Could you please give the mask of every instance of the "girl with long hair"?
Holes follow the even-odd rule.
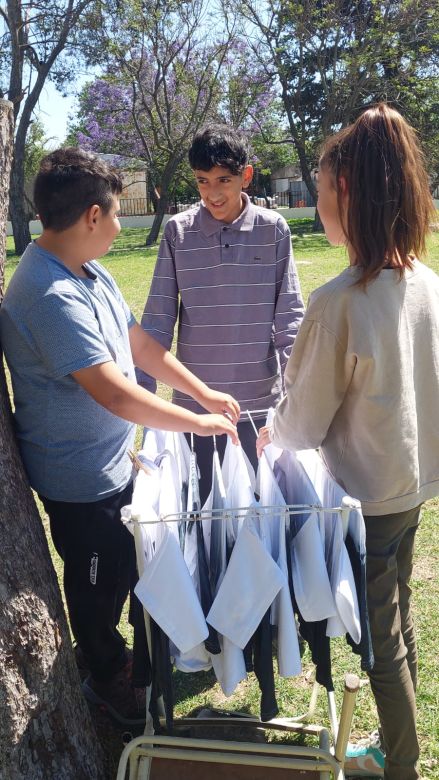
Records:
[[[439,277],[418,259],[425,254],[426,238],[434,210],[428,179],[416,133],[397,111],[382,103],[363,112],[355,122],[327,140],[320,157],[318,211],[331,245],[345,244],[350,264],[340,275],[313,292],[285,371],[286,394],[276,410],[272,427],[261,429],[257,445],[259,454],[270,439],[278,446],[295,450],[319,447],[328,469],[343,488],[361,501],[366,525],[368,605],[375,664],[369,676],[379,715],[385,755],[384,780],[415,780],[420,777],[416,767],[419,755],[416,720],[417,651],[410,606],[410,585],[415,535],[423,502],[439,494]]]

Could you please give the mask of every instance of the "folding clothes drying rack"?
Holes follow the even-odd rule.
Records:
[[[344,780],[345,776],[343,769],[357,693],[360,686],[359,676],[353,674],[346,674],[340,718],[337,714],[334,692],[327,692],[329,714],[331,729],[310,723],[315,711],[320,685],[314,682],[308,710],[305,714],[292,718],[278,718],[268,721],[261,721],[258,717],[247,716],[220,718],[181,718],[175,724],[177,729],[182,726],[198,727],[215,726],[250,726],[259,730],[271,730],[311,735],[318,739],[319,748],[283,744],[242,742],[172,736],[154,735],[151,717],[149,713],[150,688],[147,692],[147,717],[144,735],[132,739],[125,747],[120,758],[116,780],[126,780],[128,771],[128,780],[149,780],[152,761],[161,760],[200,762],[205,765],[215,764],[230,765],[237,767],[262,767],[287,770],[291,780],[310,777],[320,780]],[[197,520],[208,517],[216,521],[232,514],[236,517],[238,512],[248,512],[248,508],[230,508],[225,510],[202,511],[195,517],[184,513],[162,517],[157,522],[166,521]],[[131,517],[134,533],[139,579],[144,571],[143,546],[139,518]],[[292,505],[281,508],[290,515],[321,511],[346,514],[346,507],[330,508],[299,505]],[[149,652],[152,647],[149,613],[144,609],[145,626]],[[263,507],[264,515],[271,509],[279,513],[279,507]],[[136,468],[145,468],[141,461],[133,457]],[[160,722],[164,724],[164,717],[160,717]]]

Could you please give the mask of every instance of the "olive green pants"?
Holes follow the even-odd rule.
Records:
[[[415,697],[417,681],[417,654],[415,632],[410,609],[411,590],[409,583],[412,571],[415,534],[419,523],[421,506],[409,511],[381,516],[366,516],[367,580],[368,607],[375,664],[369,676],[379,715],[386,755],[384,775],[385,780],[417,780],[420,776],[416,768],[419,755],[419,748],[416,727],[416,708]]]

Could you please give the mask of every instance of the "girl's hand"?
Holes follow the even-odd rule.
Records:
[[[210,412],[214,414],[220,414],[227,415],[234,425],[238,422],[240,414],[240,408],[239,404],[231,395],[219,392],[206,388],[206,390],[198,400],[201,405]]]
[[[207,436],[227,434],[231,437],[232,441],[235,445],[239,443],[239,440],[236,427],[230,420],[228,417],[220,414],[201,414],[197,416],[197,425],[194,429],[194,433],[201,436]]]
[[[265,447],[266,446],[271,443],[272,439],[271,438],[271,427],[267,426],[263,426],[259,431],[258,437],[256,443],[257,456],[260,458]]]

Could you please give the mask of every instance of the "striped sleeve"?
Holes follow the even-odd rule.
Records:
[[[304,314],[304,307],[297,270],[294,261],[290,230],[284,219],[279,219],[276,230],[277,287],[278,291],[275,310],[274,323],[274,336],[275,346],[279,356],[282,376],[283,377],[287,361]]]
[[[177,319],[179,294],[176,276],[175,263],[175,238],[173,234],[172,223],[168,223],[165,227],[164,233],[159,247],[159,251],[148,297],[142,318],[141,325],[146,332],[163,346],[169,350],[172,344],[175,324]],[[137,368],[136,373],[138,383],[152,392],[156,392],[156,380]]]

